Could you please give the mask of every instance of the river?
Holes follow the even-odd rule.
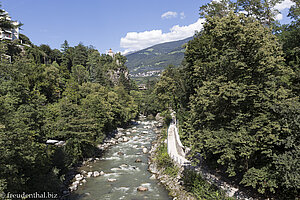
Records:
[[[173,199],[168,195],[168,191],[163,186],[159,184],[158,180],[150,178],[152,174],[148,170],[148,154],[143,153],[143,148],[147,148],[149,152],[151,146],[151,142],[156,138],[156,134],[154,130],[155,121],[138,121],[140,122],[124,130],[130,141],[117,144],[111,147],[106,151],[101,159],[95,163],[80,168],[80,170],[91,171],[102,171],[106,174],[98,177],[86,178],[87,182],[80,186],[76,192],[72,193],[71,199],[76,200],[116,200],[120,199],[129,200],[140,200],[144,199],[157,200],[166,200]],[[137,191],[138,186],[142,186],[148,189],[148,191]],[[142,162],[135,162],[138,158]]]

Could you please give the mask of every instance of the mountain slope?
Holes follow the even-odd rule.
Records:
[[[126,65],[129,70],[131,75],[136,76],[141,76],[141,73],[145,73],[158,70],[161,71],[169,65],[173,65],[178,66],[180,65],[184,57],[184,53],[185,49],[181,46],[186,43],[194,37],[190,37],[183,40],[158,44],[153,46],[133,53],[126,56],[127,60]]]

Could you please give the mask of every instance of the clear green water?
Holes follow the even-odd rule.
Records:
[[[116,200],[120,199],[129,200],[140,200],[144,199],[157,200],[166,200],[173,199],[168,195],[168,191],[155,180],[150,180],[151,173],[147,171],[148,165],[147,163],[148,159],[148,154],[144,154],[141,147],[143,146],[150,150],[151,146],[151,142],[155,139],[156,135],[152,128],[153,121],[142,121],[141,123],[130,128],[123,132],[131,132],[131,134],[126,136],[131,137],[129,141],[110,147],[101,159],[95,163],[91,164],[91,167],[87,166],[82,168],[81,170],[90,171],[104,171],[106,175],[97,177],[87,178],[87,183],[79,187],[79,189],[71,195],[71,198],[75,200]],[[144,192],[136,191],[139,186],[147,187],[149,190]],[[135,160],[139,158],[143,161],[140,163],[136,163]],[[108,179],[116,179],[116,182],[108,182]],[[136,133],[133,133],[132,130],[136,130]],[[120,156],[120,152],[124,154]]]

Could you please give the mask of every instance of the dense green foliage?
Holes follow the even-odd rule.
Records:
[[[176,177],[178,175],[179,171],[179,167],[175,165],[168,154],[167,149],[167,144],[163,142],[165,141],[167,137],[167,133],[166,128],[162,131],[161,135],[162,134],[161,142],[156,152],[155,162],[156,160],[158,167],[158,168],[163,170],[163,173],[168,175],[172,177]]]
[[[226,197],[224,191],[220,191],[217,187],[211,184],[210,184],[203,179],[200,174],[193,171],[185,171],[184,174],[184,185],[187,190],[195,195],[197,199],[202,200],[208,200],[206,199],[215,200],[232,200],[235,198],[232,198]]]
[[[165,67],[169,65],[180,66],[183,58],[185,49],[182,45],[188,42],[188,41],[192,39],[191,37],[183,40],[159,44],[130,54],[126,55],[127,60],[126,64],[131,74],[144,73],[148,71],[159,70],[164,70]]]
[[[171,108],[177,111],[183,133],[182,138],[185,144],[190,147],[192,156],[200,153],[205,160],[211,167],[215,167],[224,172],[239,184],[250,187],[267,196],[292,199],[299,196],[300,174],[300,137],[299,66],[299,23],[298,18],[289,25],[278,27],[274,36],[274,26],[269,26],[273,21],[271,13],[267,13],[268,7],[259,8],[264,4],[253,4],[257,1],[238,1],[245,11],[251,5],[252,13],[261,12],[261,17],[241,14],[222,8],[225,1],[221,1],[218,8],[210,5],[202,8],[207,20],[204,26],[204,30],[196,35],[193,40],[189,42],[186,49],[184,66],[178,69],[170,68],[165,71],[153,92],[163,107],[162,110]],[[223,15],[214,15],[214,9],[223,11]],[[295,4],[293,15],[297,10],[299,5]]]
[[[200,14],[207,18],[203,31],[196,34],[186,47],[184,61],[179,69],[169,65],[156,85],[151,81],[146,82],[148,90],[138,92],[136,87],[127,77],[126,58],[117,53],[114,57],[102,55],[91,46],[87,47],[81,44],[71,48],[66,40],[59,49],[52,49],[47,45],[34,46],[24,34],[19,37],[27,44],[21,48],[16,45],[21,41],[8,42],[0,41],[0,192],[15,192],[58,191],[65,174],[71,166],[96,153],[96,144],[101,143],[107,134],[119,126],[124,126],[140,112],[146,115],[155,115],[158,111],[167,116],[170,109],[176,111],[184,144],[190,147],[192,157],[200,153],[207,164],[227,174],[230,179],[246,187],[253,189],[266,196],[278,199],[292,199],[300,196],[300,103],[299,99],[300,85],[299,0],[290,10],[289,16],[294,20],[288,25],[276,25],[272,8],[278,0],[269,1],[259,0],[240,0],[236,1],[222,0],[201,7]],[[166,57],[158,59],[154,56],[165,53],[177,62],[182,59],[183,49],[175,43],[153,47],[131,55],[134,68],[146,61],[160,67],[166,65]],[[200,177],[186,174],[187,188],[201,199],[222,199],[223,195],[205,183]],[[165,143],[159,148],[157,160],[160,167],[165,167],[165,173],[172,175],[178,174],[167,154]],[[46,139],[54,139],[66,141],[65,145],[61,147],[45,144]]]
[[[138,108],[137,101],[130,95],[131,83],[127,76],[127,70],[124,64],[127,59],[119,54],[114,56],[102,55],[92,47],[87,47],[82,44],[70,48],[66,40],[60,50],[52,49],[47,45],[34,46],[25,35],[21,35],[26,41],[27,46],[17,46],[18,42],[1,41],[0,46],[0,136],[0,193],[5,192],[15,193],[19,192],[35,192],[50,191],[59,192],[66,173],[69,169],[80,161],[97,153],[96,145],[102,142],[105,137],[117,127],[124,126],[138,115]],[[49,138],[66,142],[64,146],[47,145],[46,142]],[[10,51],[9,46],[13,46],[15,48]],[[11,63],[7,56],[11,56]]]

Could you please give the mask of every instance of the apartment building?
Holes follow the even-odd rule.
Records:
[[[19,28],[17,27],[16,28],[10,29],[4,29],[4,30],[0,28],[0,40],[8,40],[12,41],[18,39],[19,39]],[[4,16],[6,16],[6,20],[11,21],[13,25],[17,26],[19,24],[17,21],[12,21],[10,16],[9,16],[7,12],[6,13],[5,11]]]

